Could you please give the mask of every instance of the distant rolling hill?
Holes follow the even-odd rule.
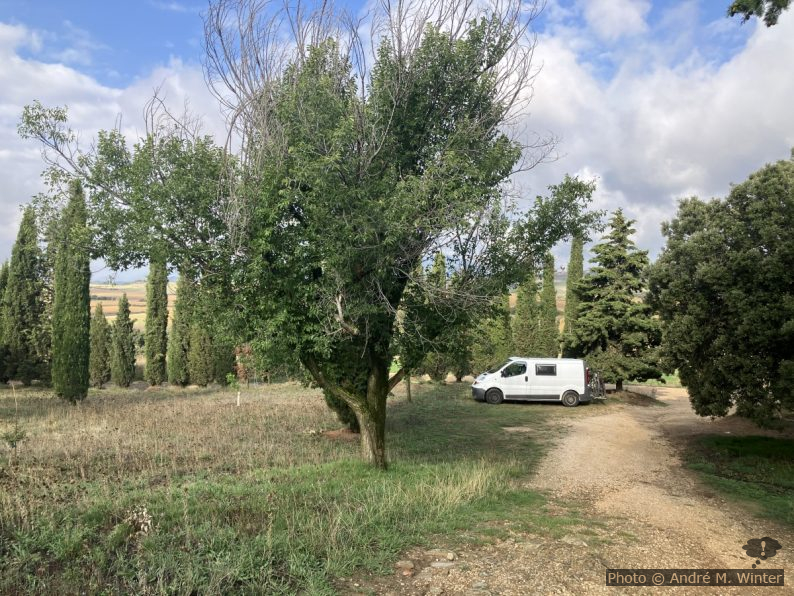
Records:
[[[102,284],[92,283],[90,287],[91,307],[93,313],[96,304],[101,303],[105,315],[110,323],[115,321],[118,308],[118,301],[124,292],[126,293],[130,306],[131,317],[134,322],[134,327],[142,330],[145,324],[146,312],[146,282],[141,280],[136,282],[112,284]],[[176,282],[168,282],[168,295],[169,317],[172,313],[175,296]]]
[[[145,327],[146,309],[146,280],[125,283],[109,284],[94,283],[90,284],[91,305],[92,313],[97,303],[102,303],[103,311],[109,322],[115,321],[119,299],[125,291],[130,304],[131,317],[134,322],[134,327],[141,330]],[[562,325],[562,313],[564,312],[567,275],[567,271],[555,271],[555,284],[557,303],[557,309],[560,316],[560,325]],[[169,281],[168,289],[169,322],[172,314],[176,288],[176,282]],[[510,307],[514,309],[516,301],[516,291],[510,294]]]

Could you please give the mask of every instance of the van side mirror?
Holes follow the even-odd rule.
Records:
[[[506,377],[508,376],[507,372],[508,373],[507,369],[505,369],[501,371],[501,377]]]

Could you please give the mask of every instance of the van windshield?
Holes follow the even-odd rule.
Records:
[[[512,361],[508,359],[508,360],[501,362],[499,365],[492,367],[486,371],[486,373],[491,374],[492,374],[498,371],[507,365]]]

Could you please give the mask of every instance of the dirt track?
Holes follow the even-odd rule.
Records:
[[[644,594],[660,593],[695,594],[771,594],[794,593],[794,537],[791,532],[755,518],[707,490],[692,473],[683,468],[676,447],[684,437],[705,433],[760,434],[757,428],[740,420],[728,419],[712,421],[694,416],[685,391],[678,389],[659,389],[656,396],[668,406],[619,405],[603,409],[605,413],[574,419],[563,437],[546,457],[528,486],[549,493],[552,510],[575,503],[581,504],[580,510],[593,524],[570,528],[569,534],[556,541],[544,536],[519,534],[495,544],[456,554],[456,563],[433,568],[420,550],[406,555],[422,562],[415,577],[398,577],[368,589],[380,593],[405,594],[579,594],[625,592]],[[754,562],[741,548],[750,538],[773,537],[785,547],[775,557],[760,563],[759,569],[783,568],[787,574],[785,588],[755,588],[695,587],[673,588],[606,588],[604,571],[608,568],[678,568],[691,569],[724,568],[749,569]]]
[[[589,417],[575,421],[569,434],[543,462],[533,483],[535,487],[547,490],[559,499],[591,502],[594,515],[610,518],[609,525],[619,526],[636,538],[621,548],[612,547],[601,553],[604,563],[613,568],[749,568],[753,562],[741,548],[749,538],[774,537],[785,546],[783,551],[761,564],[759,568],[792,568],[794,542],[790,533],[770,523],[757,520],[703,488],[694,475],[683,469],[675,447],[682,438],[705,433],[759,434],[758,430],[745,421],[733,419],[713,421],[693,415],[685,390],[659,389],[656,396],[668,407],[651,406],[647,407],[625,406],[601,416]],[[680,591],[696,593],[733,593],[729,588],[692,588]],[[571,453],[590,453],[592,457],[576,458]],[[755,593],[744,587],[734,593]],[[790,585],[785,592],[794,593]],[[768,587],[757,592],[768,593]]]

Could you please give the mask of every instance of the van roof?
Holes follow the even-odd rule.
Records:
[[[582,359],[570,358],[541,357],[528,357],[512,356],[507,359],[510,361],[516,360],[537,361],[548,361],[557,362],[561,361],[568,362],[582,362]]]

